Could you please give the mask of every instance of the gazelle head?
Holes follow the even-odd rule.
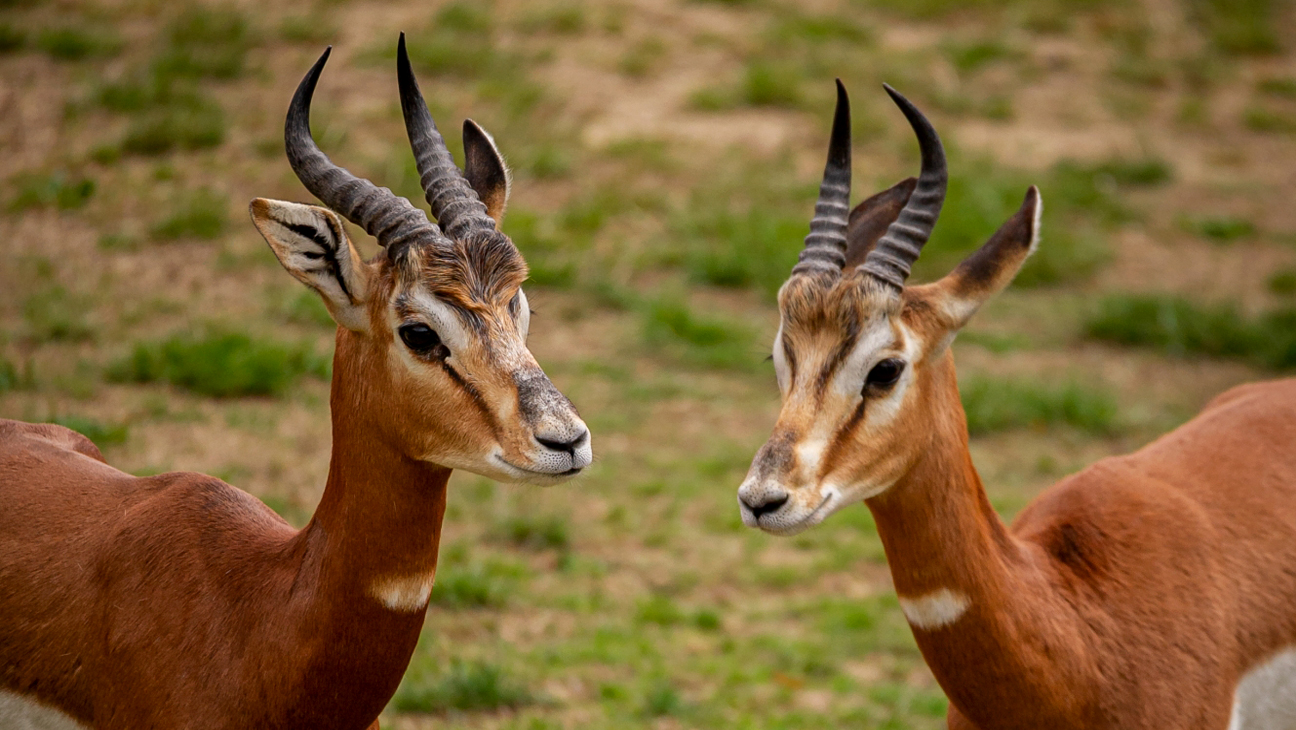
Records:
[[[915,130],[921,149],[922,173],[864,201],[848,214],[851,172],[849,104],[840,81],[827,165],[805,248],[778,296],[781,322],[772,352],[783,403],[773,434],[756,455],[738,494],[744,524],[778,534],[793,534],[818,523],[842,506],[881,494],[902,478],[949,420],[949,409],[959,409],[948,345],[982,303],[1006,286],[1037,244],[1041,202],[1037,188],[1031,187],[1020,210],[985,244],[948,275],[934,283],[905,287],[905,282],[936,221],[947,189],[945,151],[929,121],[906,99],[889,87],[885,87]]]
[[[283,265],[295,277],[317,292],[338,324],[333,395],[335,419],[343,412],[409,457],[502,480],[552,484],[577,474],[592,461],[590,434],[571,403],[550,382],[526,346],[530,312],[521,284],[528,274],[525,262],[508,237],[498,230],[509,194],[509,172],[491,137],[469,119],[464,125],[465,172],[456,166],[431,117],[412,72],[402,34],[398,50],[398,74],[403,114],[434,223],[409,201],[333,165],[315,144],[308,125],[312,95],[330,51],[326,50],[296,89],[284,129],[289,163],[305,187],[328,207],[256,198],[250,206],[253,221]],[[374,236],[383,250],[370,261],[363,260],[346,234],[339,214]]]

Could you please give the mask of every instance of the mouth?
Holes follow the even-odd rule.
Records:
[[[519,466],[510,462],[501,456],[495,455],[494,457],[497,463],[504,467],[506,471],[512,472],[523,479],[539,481],[558,482],[577,475],[583,471],[583,467],[574,467],[562,472],[551,472],[541,471]]]
[[[787,525],[770,525],[762,524],[761,518],[755,518],[756,526],[763,531],[780,536],[788,536],[796,534],[817,524],[821,521],[825,509],[837,494],[837,490],[833,489],[826,494],[815,508],[794,523]],[[777,513],[768,515],[768,517],[775,517]]]

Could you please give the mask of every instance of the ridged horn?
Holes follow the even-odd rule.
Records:
[[[837,100],[827,160],[817,202],[804,247],[793,270],[793,274],[821,271],[839,276],[845,263],[851,180],[851,137],[849,99],[842,82],[836,79]]]
[[[921,152],[921,172],[915,189],[900,214],[866,257],[858,269],[898,289],[902,289],[914,263],[931,234],[943,204],[947,189],[948,175],[945,153],[939,137],[926,117],[908,100],[888,85],[884,84],[884,88],[907,118],[918,139]]]
[[[419,239],[441,238],[440,233],[423,212],[387,188],[380,188],[332,163],[316,144],[310,132],[309,119],[311,101],[322,70],[331,53],[331,45],[323,53],[299,84],[290,105],[285,124],[285,148],[290,165],[298,178],[307,189],[328,207],[362,228],[391,252]]]
[[[462,240],[465,233],[478,228],[495,229],[494,220],[488,215],[486,209],[455,163],[431,116],[413,73],[406,50],[405,35],[401,33],[398,45],[398,76],[402,110],[409,140],[414,153],[421,184],[432,213],[443,231],[453,239]]]

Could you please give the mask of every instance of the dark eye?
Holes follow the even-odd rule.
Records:
[[[894,358],[888,358],[877,363],[869,372],[866,378],[865,389],[883,390],[891,387],[897,382],[904,368],[904,361]]]
[[[450,354],[437,332],[426,325],[421,323],[401,326],[398,332],[405,345],[412,351],[419,355],[441,359],[447,358]]]

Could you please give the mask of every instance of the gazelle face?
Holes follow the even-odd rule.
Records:
[[[923,174],[866,199],[847,215],[850,177],[849,104],[839,81],[837,110],[824,181],[801,259],[779,293],[780,328],[772,350],[783,406],[770,439],[757,453],[737,496],[744,524],[778,534],[793,534],[819,523],[844,505],[878,496],[907,475],[942,424],[962,423],[948,345],[982,302],[1007,285],[1036,245],[1041,207],[1038,191],[1031,187],[1020,210],[986,244],[942,280],[922,286],[904,286],[911,266],[931,232],[943,200],[947,176],[943,148],[928,120],[902,96],[886,87],[914,127],[923,153]],[[967,438],[965,434],[941,434],[945,438]],[[959,409],[958,419],[941,409]]]
[[[512,242],[498,230],[509,198],[509,171],[491,136],[470,120],[464,123],[465,170],[457,168],[427,109],[410,66],[402,34],[398,49],[398,72],[403,114],[434,222],[408,201],[333,164],[316,146],[308,130],[310,101],[329,53],[327,49],[299,85],[289,109],[284,138],[290,164],[303,184],[329,208],[257,198],[250,204],[253,221],[285,268],[319,294],[339,326],[334,370],[333,409],[360,420],[355,426],[378,434],[408,458],[466,470],[503,481],[553,484],[577,474],[592,462],[590,434],[570,402],[549,381],[526,346],[531,313],[521,286],[528,269]],[[339,212],[374,236],[384,250],[371,261],[363,261],[347,236]]]
[[[470,471],[499,480],[549,484],[569,478],[588,466],[592,457],[589,432],[569,400],[552,385],[526,345],[531,313],[520,283],[526,270],[517,255],[495,257],[495,263],[411,248],[404,261],[392,266],[390,291],[371,314],[370,348],[380,349],[390,379],[391,408],[400,411],[400,438],[411,457]],[[463,283],[467,281],[479,282],[476,292]],[[497,248],[502,255],[512,252],[502,245]]]
[[[792,534],[816,524],[845,505],[876,495],[891,486],[906,470],[922,441],[912,437],[918,426],[914,402],[919,400],[926,344],[913,322],[906,321],[902,298],[865,276],[856,274],[829,283],[812,276],[797,276],[785,284],[779,295],[781,323],[772,354],[784,404],[770,440],[758,451],[738,495],[744,524],[779,534]]]

